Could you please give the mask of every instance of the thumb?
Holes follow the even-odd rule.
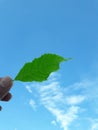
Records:
[[[11,88],[13,83],[11,78],[9,76],[2,78],[0,81],[0,100],[4,98],[7,94]]]

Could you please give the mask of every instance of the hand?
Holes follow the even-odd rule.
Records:
[[[11,89],[12,85],[12,79],[11,78],[7,76],[8,77],[0,78],[0,100],[3,101],[9,101],[10,100],[12,96],[10,92],[9,94],[9,90]],[[1,107],[0,106],[0,108],[1,108]]]

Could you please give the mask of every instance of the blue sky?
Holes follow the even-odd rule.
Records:
[[[4,109],[0,113],[0,130],[98,130],[98,76],[98,0],[67,0],[35,0],[19,0],[15,1],[11,0],[0,0],[0,53],[1,57],[0,68],[0,76],[3,77],[7,75],[11,76],[12,80],[25,62],[32,61],[33,58],[38,57],[42,54],[47,53],[55,53],[60,55],[66,58],[72,56],[73,60],[61,64],[61,68],[58,72],[51,74],[48,80],[42,83],[38,83],[34,82],[30,83],[14,82],[11,92],[13,96],[12,100],[8,103],[0,102]]]

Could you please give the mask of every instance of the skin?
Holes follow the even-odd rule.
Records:
[[[7,77],[1,78],[0,79],[0,100],[3,101],[9,101],[10,100],[12,96],[10,92],[9,92],[11,88],[13,83],[12,79],[8,76]],[[0,105],[0,111],[2,107]]]

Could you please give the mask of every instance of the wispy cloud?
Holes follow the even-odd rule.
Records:
[[[91,122],[91,129],[89,130],[98,130],[98,119],[92,119]]]
[[[34,89],[36,88],[36,92],[38,93],[39,100],[42,105],[52,114],[53,114],[55,118],[56,119],[51,122],[55,127],[58,122],[63,130],[71,130],[69,129],[73,123],[75,128],[75,126],[74,122],[76,122],[76,120],[79,124],[79,120],[82,119],[82,122],[80,122],[80,125],[83,125],[84,122],[85,125],[85,121],[83,122],[83,119],[86,120],[86,118],[90,117],[93,115],[88,115],[87,112],[88,110],[92,109],[87,106],[87,104],[93,103],[96,107],[95,102],[96,101],[98,101],[98,81],[97,79],[93,80],[88,80],[86,79],[79,82],[73,84],[69,86],[64,87],[64,86],[62,87],[59,81],[59,80],[56,79],[56,75],[52,75],[53,81],[50,76],[50,78],[49,81],[39,84],[34,84],[25,88],[30,92],[31,93],[32,93],[32,89]],[[92,125],[92,126],[91,130],[97,130],[98,126],[96,122],[95,121]],[[30,101],[30,105],[33,107],[35,107],[35,102],[31,100]],[[94,110],[92,111],[96,111],[94,106],[93,108]],[[84,112],[84,115],[83,115],[83,112]],[[98,108],[98,103],[97,106]],[[34,87],[35,85],[36,87]],[[86,111],[82,111],[84,110]],[[81,118],[80,116],[81,114]],[[94,118],[94,115],[93,116]]]
[[[32,93],[32,89],[31,88],[29,85],[27,85],[25,86],[29,93]]]
[[[76,105],[84,101],[86,97],[81,95],[71,95],[73,96],[68,96],[66,99],[66,103],[70,105]]]
[[[29,100],[29,105],[34,109],[32,110],[36,110],[36,104],[34,100],[32,99]]]
[[[53,124],[55,127],[57,125],[55,120],[54,120],[50,122],[52,123],[50,124]]]
[[[60,123],[61,127],[65,130],[68,130],[68,127],[72,121],[73,121],[77,118],[78,110],[79,112],[79,107],[77,106],[73,106],[73,104],[70,104],[72,105],[68,107],[66,106],[70,103],[66,104],[66,97],[63,93],[60,88],[59,82],[53,82],[49,84],[44,86],[40,87],[40,89],[38,89],[40,94],[40,98],[41,96],[40,100],[42,104],[43,104],[45,108],[49,110],[56,118],[56,122]],[[78,98],[77,99],[78,101]]]
[[[60,122],[61,128],[65,129],[63,130],[68,130],[68,125],[69,127],[70,123],[76,119],[77,119],[77,115],[79,108],[75,106],[73,106],[67,109],[69,110],[66,111],[62,110],[59,108],[53,108],[48,106],[47,108],[56,118],[56,120],[59,124]]]
[[[92,126],[91,130],[98,130],[98,121],[96,124],[95,122]]]

